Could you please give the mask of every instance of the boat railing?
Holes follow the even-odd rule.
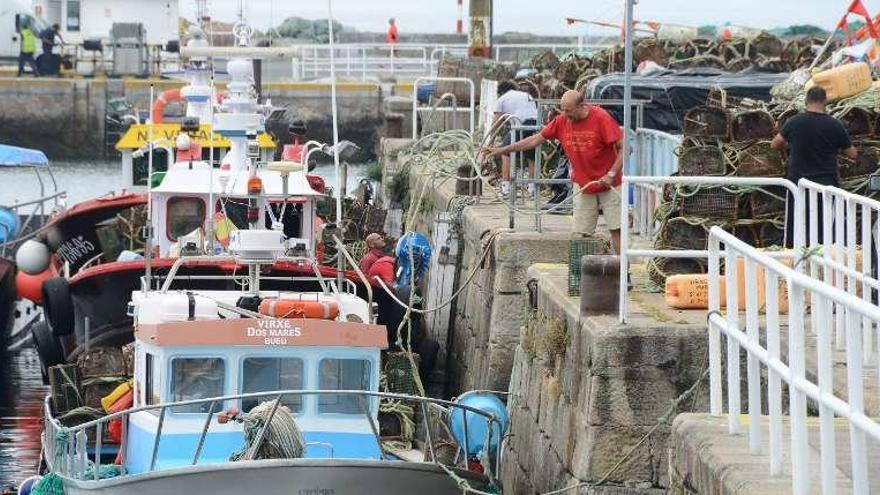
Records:
[[[300,263],[312,267],[317,281],[320,285],[322,290],[325,294],[330,293],[330,286],[320,271],[320,267],[317,261],[313,258],[301,256],[280,256],[269,262],[260,260],[260,263],[249,263],[250,272],[249,277],[251,285],[249,289],[259,291],[259,281],[262,277],[257,274],[257,266],[260,264],[271,264],[277,262],[285,262]],[[169,271],[161,287],[160,292],[164,293],[168,291],[176,276],[181,266],[187,263],[205,261],[229,261],[247,263],[247,261],[235,256],[213,255],[198,255],[196,256],[182,256],[176,259]],[[337,289],[343,289],[338,287],[332,286]]]
[[[424,441],[425,463],[441,464],[437,451],[440,445],[432,431],[430,407],[448,414],[460,409],[462,419],[462,445],[456,445],[456,454],[451,466],[467,469],[471,450],[469,428],[478,427],[484,434],[484,443],[480,451],[482,465],[489,477],[496,477],[500,471],[505,438],[498,438],[503,430],[500,419],[493,414],[474,407],[445,400],[385,392],[358,390],[282,390],[230,395],[210,398],[187,400],[155,405],[145,405],[118,412],[71,427],[62,425],[52,414],[50,397],[44,401],[44,451],[49,469],[63,476],[79,480],[100,480],[102,454],[106,448],[103,437],[104,428],[112,421],[121,421],[121,438],[118,461],[125,466],[128,419],[135,413],[148,412],[159,415],[155,440],[151,448],[149,470],[154,472],[168,409],[186,406],[207,404],[204,422],[189,465],[196,466],[200,462],[204,445],[217,407],[227,402],[248,399],[270,398],[275,400],[272,410],[246,454],[245,459],[253,459],[264,439],[267,429],[283,400],[289,397],[304,396],[341,395],[358,397],[385,460],[386,452],[382,447],[378,423],[369,411],[376,409],[367,405],[367,401],[380,400],[400,401],[414,405],[424,427]],[[327,447],[332,459],[334,450],[333,445],[327,442],[317,443],[306,444]],[[94,432],[94,440],[89,440],[89,432]]]
[[[17,202],[2,206],[20,217],[26,217],[20,224],[18,232],[4,233],[6,238],[11,240],[0,244],[0,257],[5,257],[12,252],[22,243],[35,237],[42,229],[38,228],[25,233],[25,231],[37,217],[44,221],[49,213],[54,212],[63,202],[66,197],[66,191],[57,191],[50,194],[43,193],[43,186],[41,181],[41,196],[35,199],[23,202]]]

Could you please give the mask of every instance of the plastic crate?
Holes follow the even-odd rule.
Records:
[[[608,240],[600,237],[584,237],[586,238],[574,239],[570,242],[568,264],[569,268],[568,273],[568,292],[570,296],[576,296],[580,295],[581,268],[581,258],[586,255],[593,255],[610,254],[610,244]]]

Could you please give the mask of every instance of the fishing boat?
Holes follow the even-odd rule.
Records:
[[[42,151],[5,145],[0,145],[0,174],[15,175],[13,183],[20,183],[32,174],[36,190],[31,197],[17,198],[11,203],[0,206],[0,341],[4,341],[9,348],[16,349],[25,344],[29,336],[29,330],[40,318],[40,308],[28,296],[39,299],[39,283],[53,275],[47,258],[35,259],[25,256],[16,258],[17,249],[23,245],[41,247],[34,239],[40,232],[48,216],[65,205],[65,193],[59,189],[47,157]]]
[[[213,255],[225,253],[230,230],[278,227],[286,233],[290,249],[302,253],[316,252],[316,205],[326,189],[322,177],[308,174],[309,155],[318,152],[333,154],[338,149],[313,141],[285,145],[281,160],[274,160],[276,144],[264,130],[277,111],[268,103],[258,103],[251,58],[237,57],[227,62],[228,85],[221,102],[211,80],[212,71],[205,58],[192,57],[187,74],[189,83],[178,92],[186,102],[186,115],[180,123],[133,124],[117,145],[122,154],[123,176],[130,190],[89,200],[54,216],[46,227],[45,239],[60,274],[42,283],[41,298],[46,320],[32,329],[43,369],[66,362],[74,362],[87,348],[104,346],[117,347],[133,342],[132,320],[126,309],[131,291],[140,289],[145,268],[156,275],[166,273],[180,255],[205,254],[207,259],[186,266],[177,287],[189,289],[211,289],[223,283],[213,276],[241,274],[241,266]],[[264,278],[265,286],[281,290],[314,289],[312,281],[298,279],[309,270],[296,263],[279,262],[270,267],[273,276]],[[249,194],[254,186],[260,187],[261,204],[250,204]],[[336,277],[336,267],[319,267],[325,277]],[[153,247],[145,257],[145,242]],[[342,275],[356,282],[353,272]],[[203,39],[195,38],[190,43],[202,44]],[[162,108],[154,108],[159,119]],[[149,232],[149,241],[141,233]]]
[[[353,284],[324,280],[313,258],[286,254],[286,237],[282,231],[253,229],[233,233],[228,261],[244,265],[248,274],[243,290],[175,291],[175,281],[184,266],[205,260],[200,256],[178,257],[159,289],[134,291],[128,310],[135,322],[134,378],[130,389],[115,402],[128,408],[71,428],[60,423],[48,398],[45,407],[44,451],[48,475],[40,482],[62,487],[66,494],[196,493],[237,494],[246,491],[274,494],[317,493],[460,494],[463,486],[486,491],[498,489],[497,475],[507,414],[501,401],[487,393],[466,394],[453,402],[379,391],[383,351],[388,345],[385,327],[374,324],[370,302],[356,295]],[[379,418],[380,403],[388,401],[410,406],[422,423],[412,448],[387,448]],[[262,269],[281,261],[311,267],[320,290],[295,292],[264,289]],[[453,445],[453,456],[443,456],[440,448]]]

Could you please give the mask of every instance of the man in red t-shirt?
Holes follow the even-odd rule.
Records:
[[[571,179],[578,187],[573,196],[574,208],[572,231],[586,235],[594,235],[600,208],[610,233],[615,251],[620,253],[620,195],[623,133],[615,119],[602,108],[587,104],[582,93],[575,90],[568,90],[560,100],[561,114],[548,123],[540,133],[503,147],[484,150],[489,157],[534,149],[549,139],[558,139],[571,163]]]
[[[365,239],[366,245],[369,251],[359,262],[359,268],[364,274],[368,273],[369,269],[377,260],[386,255],[384,250],[386,243],[382,235],[374,232],[368,235]]]
[[[386,35],[386,43],[394,45],[398,43],[399,39],[398,28],[396,24],[396,20],[393,18],[389,18],[388,22],[389,26]]]

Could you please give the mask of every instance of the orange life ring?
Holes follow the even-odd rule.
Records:
[[[162,123],[163,119],[164,111],[166,105],[171,102],[180,101],[182,98],[180,87],[162,92],[156,100],[152,103],[151,110],[151,119],[153,124],[157,124]]]
[[[273,317],[286,318],[308,318],[332,320],[339,316],[339,304],[335,301],[323,301],[282,299],[266,298],[261,301],[259,308],[261,314]]]

